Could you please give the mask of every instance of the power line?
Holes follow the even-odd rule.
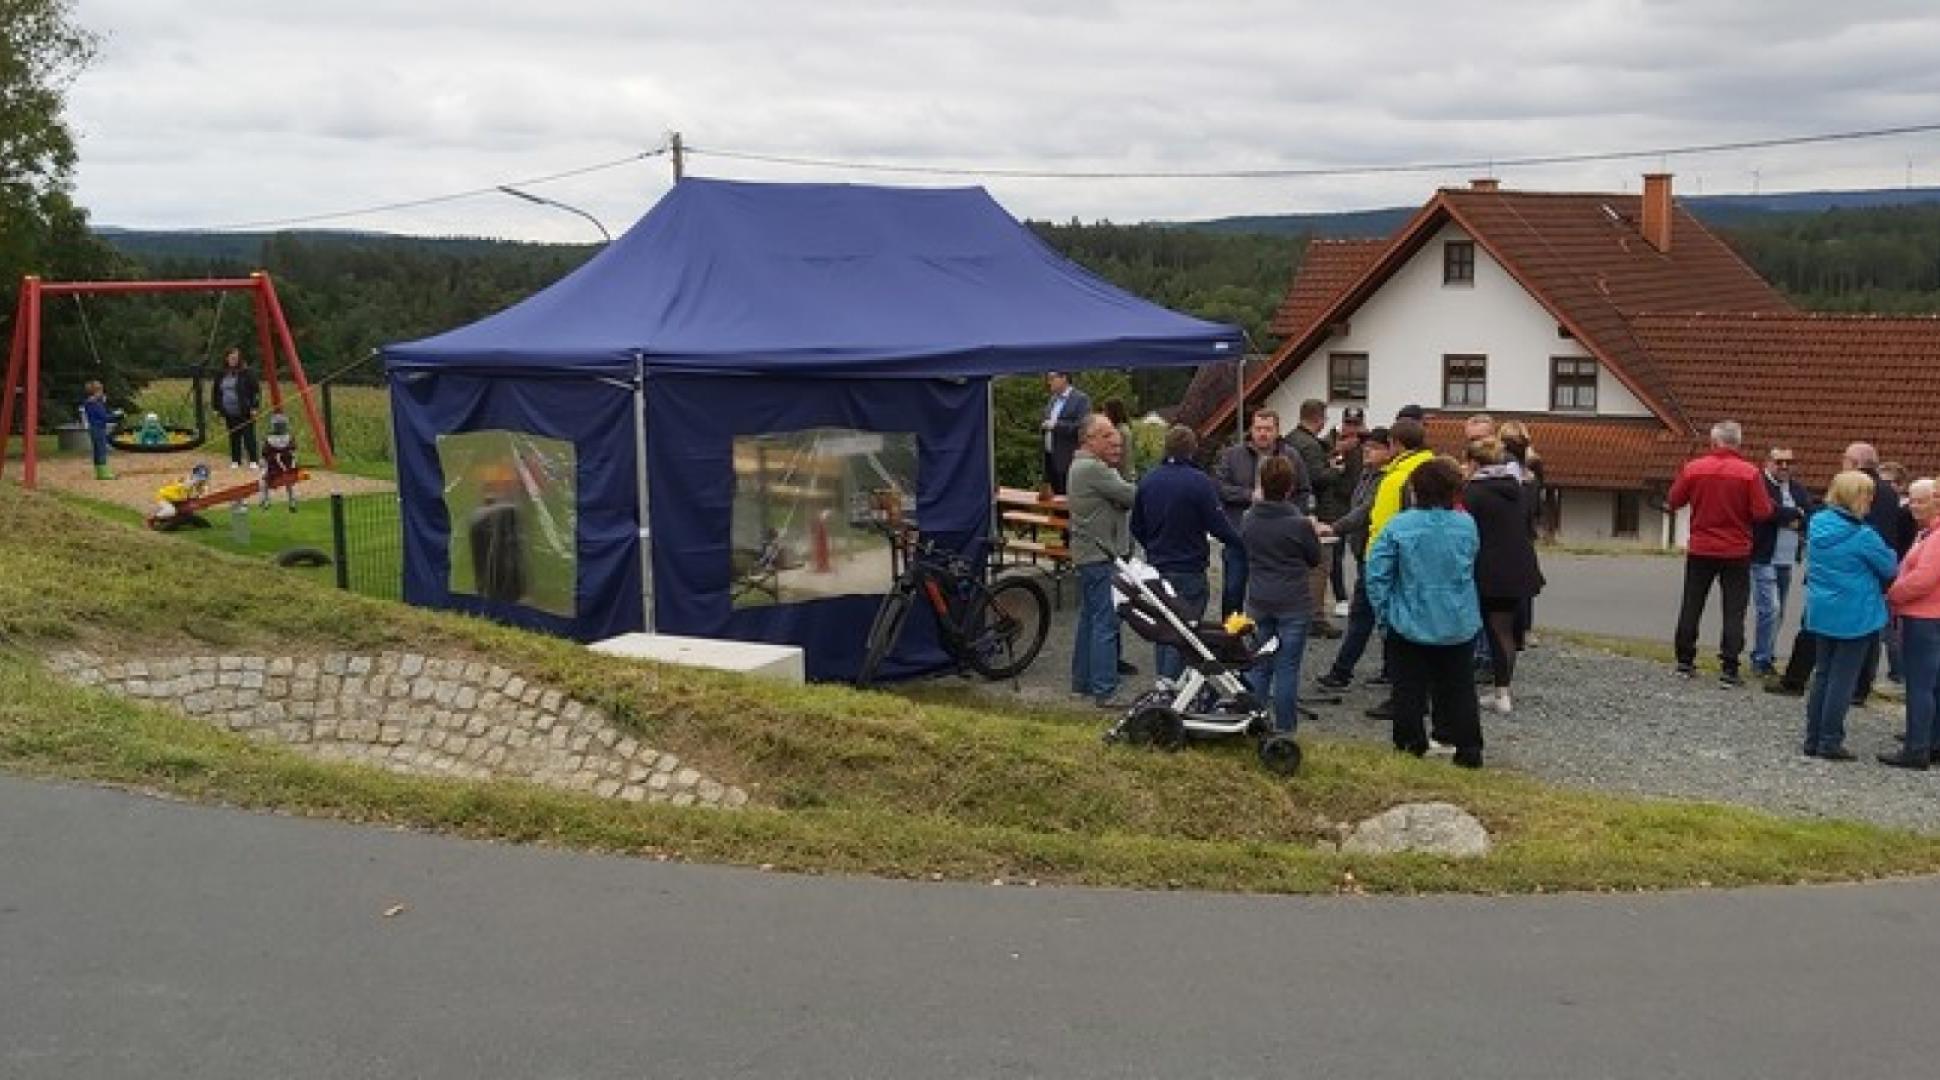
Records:
[[[690,154],[789,166],[907,174],[1004,178],[1013,179],[1240,180],[1345,177],[1576,164],[1654,157],[1660,158],[1883,138],[1940,131],[1940,122],[1882,128],[1644,149],[1457,161],[1294,168],[1152,171],[1084,170],[1072,171],[964,166],[931,166],[790,156],[692,146],[684,148]]]
[[[667,153],[667,147],[663,146],[621,158],[540,176],[455,192],[352,209],[280,218],[206,226],[183,227],[153,230],[159,232],[221,232],[272,228],[328,221],[452,202],[484,195],[498,195],[504,186],[532,186],[606,170],[649,159]]]

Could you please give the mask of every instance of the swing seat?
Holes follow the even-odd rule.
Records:
[[[110,445],[119,452],[152,454],[182,452],[197,449],[207,440],[193,429],[171,425],[166,430],[166,442],[156,445],[144,444],[139,441],[138,430],[119,429],[110,436]]]

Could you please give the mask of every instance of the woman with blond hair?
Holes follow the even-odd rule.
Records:
[[[1817,640],[1817,664],[1807,697],[1804,754],[1832,761],[1849,761],[1855,757],[1844,745],[1845,721],[1866,655],[1887,620],[1885,588],[1895,580],[1898,562],[1894,550],[1865,522],[1875,491],[1874,479],[1860,471],[1844,471],[1835,476],[1825,498],[1825,509],[1810,519],[1807,538],[1804,627]]]
[[[1509,460],[1515,463],[1520,474],[1529,536],[1532,542],[1541,539],[1545,530],[1543,504],[1546,478],[1544,463],[1533,446],[1531,436],[1525,424],[1517,420],[1506,420],[1499,425],[1497,435]],[[1519,607],[1515,627],[1515,642],[1518,649],[1524,648],[1533,624],[1533,596],[1524,597]]]
[[[1510,689],[1517,653],[1516,626],[1523,603],[1541,591],[1544,581],[1527,525],[1524,488],[1498,439],[1489,437],[1469,442],[1465,455],[1471,470],[1462,501],[1480,534],[1474,574],[1488,646],[1495,693],[1489,705],[1503,715],[1512,711]]]

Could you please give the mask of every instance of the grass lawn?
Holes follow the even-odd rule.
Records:
[[[330,389],[335,436],[332,447],[338,456],[371,468],[383,468],[383,473],[367,473],[388,477],[391,459],[388,393],[386,387],[338,383]],[[164,379],[145,386],[135,407],[128,410],[133,423],[147,411],[155,411],[165,424],[194,428],[194,407],[189,379]],[[285,384],[285,408],[303,445],[312,441],[293,387]],[[218,421],[211,414],[209,422],[213,427]]]
[[[104,520],[62,500],[0,487],[0,688],[0,768],[163,790],[246,806],[450,830],[466,834],[819,872],[1265,891],[1538,891],[1837,880],[1940,870],[1940,839],[1856,824],[1791,821],[1734,808],[1619,798],[1562,790],[1499,771],[1471,773],[1361,743],[1311,739],[1306,768],[1291,780],[1265,774],[1245,745],[1210,746],[1171,756],[1102,745],[1096,712],[980,707],[934,693],[905,696],[829,686],[793,688],[710,673],[646,669],[549,638],[355,596],[221,552]],[[395,648],[492,660],[605,708],[622,725],[754,797],[750,809],[734,813],[618,803],[511,782],[449,783],[316,762],[279,747],[259,745],[170,712],[59,683],[37,660],[48,649],[78,647],[126,657],[202,652],[307,653]],[[1459,802],[1490,826],[1498,847],[1486,860],[1348,857],[1318,846],[1335,828],[1405,800]]]

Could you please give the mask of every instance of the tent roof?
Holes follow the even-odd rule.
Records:
[[[383,349],[388,367],[631,372],[637,354],[650,370],[700,373],[949,377],[1086,368],[1198,364],[1241,353],[1241,333],[1233,327],[1183,316],[1118,289],[1053,252],[979,188],[913,189],[827,184],[768,184],[685,178],[622,237],[559,282],[508,309],[447,333]]]

